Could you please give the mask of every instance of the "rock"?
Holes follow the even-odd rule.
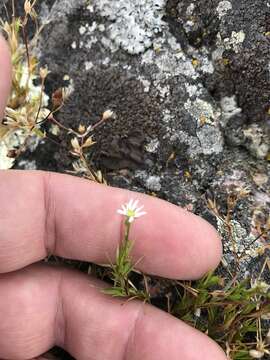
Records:
[[[243,132],[246,139],[246,146],[254,156],[260,159],[262,159],[266,158],[270,150],[270,139],[267,135],[266,131],[260,126],[257,124],[253,124],[249,127],[244,129]]]

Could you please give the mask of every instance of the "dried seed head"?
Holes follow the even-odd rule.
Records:
[[[58,125],[54,124],[53,123],[50,127],[50,131],[54,136],[58,136],[60,133],[60,127]]]
[[[80,160],[76,161],[72,163],[73,168],[76,173],[82,173],[87,172],[87,170],[85,166],[84,166]]]
[[[31,13],[32,7],[31,2],[28,0],[26,0],[24,4],[24,10],[26,14],[30,14]]]
[[[78,128],[78,132],[81,134],[84,134],[86,130],[86,129],[85,125],[80,124]]]
[[[114,117],[114,112],[110,110],[108,110],[104,112],[102,118],[102,119],[106,121],[107,120],[113,117]]]
[[[44,79],[48,76],[49,72],[47,67],[41,67],[40,70],[40,75],[41,79]]]
[[[60,107],[63,103],[63,93],[62,88],[60,88],[56,90],[52,95],[53,110],[54,109],[56,109]]]
[[[62,93],[63,101],[64,101],[68,100],[71,95],[73,91],[72,87],[70,86],[62,88]]]
[[[8,37],[8,42],[10,46],[11,52],[13,54],[16,52],[19,45],[18,40],[18,33],[21,26],[21,20],[19,19],[15,19],[12,24],[12,25],[7,22],[6,22],[3,24],[1,24],[1,28],[5,31]]]
[[[12,158],[16,158],[18,154],[18,151],[15,149],[10,149],[12,150],[8,150],[7,157]]]
[[[267,293],[270,287],[266,282],[262,281],[256,279],[256,280],[251,283],[251,287],[253,288],[257,288],[261,291],[265,293]]]
[[[88,139],[84,142],[83,147],[85,148],[86,147],[90,147],[96,143],[92,140],[92,137],[88,137],[90,138],[86,138]]]
[[[264,356],[264,352],[257,350],[254,349],[249,351],[249,355],[254,359],[260,359]]]
[[[80,147],[78,139],[75,137],[71,139],[71,144],[73,148],[76,152],[80,152]]]
[[[97,171],[96,174],[97,179],[99,183],[105,183],[106,185],[106,182],[103,176],[101,171]]]

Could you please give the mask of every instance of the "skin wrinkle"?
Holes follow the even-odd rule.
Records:
[[[43,238],[45,250],[48,255],[55,254],[56,249],[57,245],[57,231],[55,211],[55,203],[52,189],[51,187],[52,173],[48,172],[50,173],[46,173],[41,177],[43,182],[43,186],[44,210],[45,217],[44,222],[44,234]]]
[[[126,345],[124,348],[124,352],[123,355],[122,360],[130,360],[129,354],[134,352],[130,351],[130,348],[133,349],[134,343],[134,338],[136,338],[136,331],[138,324],[141,320],[143,317],[143,307],[144,303],[140,306],[138,306],[138,308],[136,316],[134,320],[133,326],[130,329],[130,333],[127,340]]]
[[[66,320],[64,310],[64,305],[62,293],[63,282],[65,277],[65,273],[64,269],[62,269],[61,274],[59,280],[57,292],[57,303],[55,316],[54,327],[54,331],[55,341],[57,345],[63,348],[67,347],[66,346]]]

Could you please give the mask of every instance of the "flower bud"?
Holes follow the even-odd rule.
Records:
[[[102,119],[106,121],[107,120],[113,117],[114,116],[114,112],[110,110],[108,110],[104,112],[102,118]]]
[[[28,0],[26,0],[24,4],[24,10],[26,14],[30,14],[31,13],[32,7],[31,2]]]

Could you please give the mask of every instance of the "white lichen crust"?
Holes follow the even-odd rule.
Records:
[[[156,34],[162,31],[163,23],[162,18],[166,10],[164,10],[166,2],[165,0],[121,0],[117,1],[105,0],[94,0],[93,3],[101,15],[108,18],[112,22],[108,29],[110,38],[117,46],[122,48],[131,54],[138,54],[143,52],[152,46],[153,39]]]

